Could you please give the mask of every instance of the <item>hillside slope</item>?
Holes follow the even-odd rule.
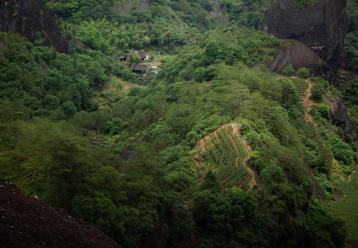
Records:
[[[69,38],[61,32],[54,16],[50,14],[48,10],[43,5],[41,1],[27,0],[6,0],[0,2],[0,31],[11,32],[16,32],[26,37],[32,41],[37,40],[37,42],[42,41],[46,45],[55,47],[59,52],[67,52],[69,48]]]
[[[74,219],[70,216],[65,214],[62,210],[49,207],[34,198],[27,197],[13,185],[0,180],[0,233],[0,243],[2,248],[26,248],[24,247],[41,248],[46,247],[57,248],[119,248],[120,246],[100,231],[78,220]]]
[[[346,241],[344,223],[325,207],[340,189],[333,176],[332,165],[340,178],[350,177],[357,163],[357,143],[344,134],[340,122],[332,123],[329,99],[337,99],[339,91],[322,78],[312,76],[305,66],[316,69],[319,74],[331,71],[326,59],[315,53],[308,44],[290,40],[291,45],[281,39],[261,32],[263,13],[272,0],[102,0],[44,0],[50,13],[54,13],[64,30],[71,35],[74,43],[66,54],[58,52],[39,37],[27,40],[23,31],[19,34],[0,32],[0,161],[0,177],[15,184],[29,197],[35,196],[48,205],[60,208],[98,228],[126,248],[150,247],[161,248],[209,248],[260,247],[264,248],[342,247]],[[3,222],[4,243],[17,247],[28,246],[37,248],[39,240],[50,247],[111,247],[112,243],[101,243],[97,231],[74,221],[63,213],[22,195],[5,183],[1,212],[7,222]],[[134,65],[144,66],[150,63],[160,64],[155,73],[133,71]],[[275,74],[265,66],[274,58]],[[297,0],[307,6],[319,0]],[[342,104],[336,104],[335,113],[342,114]],[[21,21],[26,12],[19,12],[15,19]],[[351,92],[353,104],[355,91],[353,86],[345,91]],[[282,3],[296,0],[277,0]],[[293,67],[286,68],[290,61]]]
[[[255,174],[254,172],[247,164],[249,157],[248,153],[251,149],[241,137],[239,124],[234,123],[224,125],[198,142],[198,147],[199,153],[194,158],[199,177],[205,177],[209,173],[216,173],[219,181],[223,188],[230,188],[234,186],[239,186],[245,189],[251,189],[256,185]]]

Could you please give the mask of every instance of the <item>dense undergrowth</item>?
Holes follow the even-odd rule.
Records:
[[[134,6],[126,5],[126,1],[57,1],[47,1],[48,7],[61,18],[63,28],[70,32],[74,40],[69,54],[61,54],[40,44],[33,44],[16,34],[0,33],[0,83],[1,91],[0,175],[18,185],[28,194],[37,196],[51,205],[65,208],[72,214],[96,225],[125,247],[139,247],[143,239],[160,223],[167,223],[169,230],[168,247],[341,247],[346,239],[343,222],[328,212],[323,201],[333,200],[340,180],[351,174],[357,161],[357,144],[330,122],[325,96],[339,93],[321,78],[310,78],[314,85],[313,92],[312,123],[305,123],[303,99],[309,75],[304,69],[282,77],[273,74],[264,66],[281,42],[255,29],[260,27],[262,14],[267,5],[267,1],[133,1]],[[143,48],[155,50],[171,55],[163,61],[158,77],[141,78],[135,75],[126,67],[115,62],[114,58],[126,50]],[[208,149],[201,157],[211,166],[220,164],[224,170],[198,176],[193,157],[196,153],[197,142],[227,123],[239,123],[242,140],[227,143],[227,138],[236,136],[221,134],[218,147]],[[232,162],[240,152],[232,153],[234,147],[243,147],[242,139],[252,148],[238,157],[249,157],[245,163],[255,173],[255,184],[248,187],[239,183],[249,170],[238,170],[238,181],[225,183],[221,174],[233,169]],[[118,82],[138,83],[138,88],[132,85],[127,92],[120,86],[114,91],[105,91],[112,78],[121,78]],[[347,85],[344,97],[354,105],[355,97]],[[189,191],[192,204],[187,204],[188,195]]]

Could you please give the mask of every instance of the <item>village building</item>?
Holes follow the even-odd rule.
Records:
[[[136,64],[132,66],[131,70],[135,73],[139,75],[144,75],[147,71],[147,67],[148,69],[147,65],[143,64]]]
[[[127,55],[123,55],[119,56],[116,58],[118,62],[127,62],[128,60],[128,55],[126,54]]]

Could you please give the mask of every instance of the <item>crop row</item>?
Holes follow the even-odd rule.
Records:
[[[214,133],[205,141],[206,149],[198,154],[197,158],[200,162],[201,167],[205,166],[208,170],[212,170],[217,176],[222,186],[225,188],[243,184],[240,182],[246,182],[249,175],[247,170],[242,163],[248,155],[245,146],[238,136],[233,131],[232,126],[225,126]],[[202,169],[200,173],[204,173]]]

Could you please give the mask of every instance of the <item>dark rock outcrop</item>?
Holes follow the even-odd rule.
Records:
[[[341,97],[336,97],[332,99],[326,99],[329,104],[329,113],[330,117],[335,124],[342,127],[346,135],[352,135],[355,140],[358,140],[358,125],[351,120],[347,113],[347,109]]]
[[[317,54],[308,47],[301,43],[297,41],[293,40],[286,40],[281,48],[277,52],[273,60],[268,63],[269,68],[273,71],[281,74],[288,65],[292,65],[294,69],[298,69],[302,67],[309,68],[313,74],[318,75],[329,73],[330,69],[326,62],[320,58]]]
[[[69,38],[63,35],[58,28],[55,18],[53,17],[42,3],[42,1],[36,0],[2,0],[0,3],[0,31],[11,32],[16,32],[26,37],[32,41],[41,36],[45,45],[54,47],[61,52],[67,52],[69,48]]]
[[[344,36],[348,29],[349,23],[349,19],[346,13],[346,8],[347,0],[322,0],[316,5],[302,9],[297,7],[294,0],[277,0],[270,9],[266,12],[264,20],[264,28],[266,32],[279,38],[288,39],[293,39],[301,42],[313,50],[336,72],[342,63],[343,57]]]
[[[156,226],[149,234],[145,236],[142,243],[141,248],[164,248],[167,246],[167,242],[169,237],[169,228],[166,222],[164,217],[162,217],[160,221]]]
[[[100,231],[79,220],[77,220],[65,214],[63,210],[52,208],[33,198],[25,196],[22,192],[12,185],[0,180],[0,247],[5,248],[46,248],[44,247],[53,248],[121,248],[118,244]]]

